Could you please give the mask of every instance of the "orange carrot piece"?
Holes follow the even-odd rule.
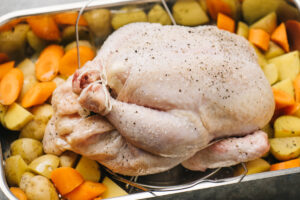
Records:
[[[4,53],[0,53],[0,63],[1,63],[5,62],[9,60],[9,57]]]
[[[15,62],[13,61],[9,62],[3,64],[0,64],[0,81],[5,75],[6,74],[14,67]]]
[[[16,68],[13,68],[3,77],[0,83],[0,103],[4,105],[9,105],[15,102],[15,101],[18,97],[21,91],[23,85],[23,81],[24,77],[23,74],[21,70]]]
[[[248,40],[255,45],[265,51],[267,51],[269,47],[270,35],[265,31],[261,29],[250,29],[249,34]]]
[[[285,22],[286,29],[290,46],[290,50],[294,51],[295,50],[300,50],[300,36],[299,38],[300,32],[300,22],[299,22],[295,20],[289,20]]]
[[[66,195],[65,197],[69,200],[91,200],[96,197],[97,197],[101,194],[107,190],[105,189],[107,189],[105,185],[101,183],[93,182],[89,181],[85,181],[85,182],[71,192]]]
[[[92,200],[102,200],[102,198],[101,197],[97,197]]]
[[[298,101],[300,104],[300,73],[295,79],[293,83],[295,93],[295,97],[297,103]]]
[[[296,102],[294,105],[288,106],[284,108],[283,109],[284,114],[287,115],[292,115],[297,112],[300,108],[300,103]]]
[[[235,21],[231,18],[221,13],[218,13],[217,24],[217,26],[219,29],[226,30],[233,33],[235,32]]]
[[[288,41],[286,28],[284,23],[281,23],[275,30],[272,34],[271,36],[271,40],[272,40],[278,44],[287,52],[289,52],[289,50],[290,50]]]
[[[27,21],[31,28],[34,33],[39,37],[43,39],[52,41],[56,41],[60,40],[60,32],[58,27],[53,18],[54,17],[52,17],[48,15],[45,15],[41,16],[35,16],[29,17],[28,16]]]
[[[36,105],[43,104],[52,94],[56,87],[56,84],[53,82],[41,82],[34,85],[34,86],[27,91],[22,99],[21,104],[24,108],[28,108]]]
[[[51,179],[55,186],[57,188],[61,195],[64,195],[72,191],[84,182],[84,180],[80,173],[74,169],[70,167],[61,167],[52,171],[51,175]]]
[[[60,61],[59,70],[59,71],[62,75],[69,76],[73,74],[78,68],[77,55],[77,49],[76,47],[72,49],[66,52],[66,53]],[[89,47],[84,46],[80,46],[79,48],[80,56],[80,66],[82,67],[87,61],[92,60],[95,56],[95,52]]]
[[[232,11],[228,4],[222,0],[206,0],[207,8],[210,15],[214,20],[217,20],[218,13],[222,13],[228,16],[232,16]]]
[[[270,170],[270,171],[274,171],[279,170],[291,168],[300,167],[300,159],[298,158],[296,159],[291,160],[283,162],[282,162],[275,164],[271,165]]]
[[[75,25],[76,23],[77,18],[78,14],[77,12],[64,12],[66,13],[61,13],[54,15],[54,19],[57,24],[62,25]],[[84,16],[80,16],[78,24],[80,26],[86,26],[88,25],[87,21],[82,17]]]
[[[11,187],[10,190],[13,195],[19,200],[27,200],[27,197],[23,190],[22,190],[19,188],[15,187]]]
[[[276,109],[280,109],[288,106],[293,106],[295,102],[294,98],[285,92],[281,90],[273,88],[272,89],[275,101],[276,107]]]
[[[51,81],[57,74],[59,70],[59,62],[62,57],[63,57],[64,53],[64,51],[62,47],[58,45],[50,45],[42,51],[36,63],[35,68],[35,73],[38,80],[43,81]]]

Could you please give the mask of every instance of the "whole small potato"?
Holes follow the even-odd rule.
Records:
[[[10,147],[11,153],[11,155],[20,155],[24,160],[27,164],[29,163],[36,158],[42,155],[43,153],[43,147],[42,143],[34,139],[28,138],[20,138],[22,139],[18,139],[13,142]]]
[[[34,119],[26,125],[25,125],[21,131],[19,138],[31,138],[40,141],[42,141],[44,134],[47,123],[45,120],[41,119]]]
[[[52,183],[46,178],[42,176],[38,175],[33,177],[29,180],[29,181],[27,186],[25,190],[26,195],[28,199],[29,200],[59,200],[58,194],[57,193]]]
[[[20,184],[19,182],[19,186],[24,192],[27,186],[30,181],[31,178],[35,176],[33,173],[29,172],[25,172],[21,177]]]

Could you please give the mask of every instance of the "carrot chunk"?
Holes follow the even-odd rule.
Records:
[[[27,200],[27,197],[23,190],[19,188],[15,187],[11,187],[10,190],[15,197],[19,200]]]
[[[51,81],[57,74],[59,70],[59,62],[62,57],[63,57],[64,53],[64,51],[62,47],[58,45],[51,45],[49,46],[43,50],[38,59],[35,66],[35,73],[38,80],[43,81]]]
[[[64,195],[71,192],[72,191],[84,182],[84,180],[80,173],[74,169],[70,167],[61,167],[52,171],[51,175],[51,179],[54,184],[62,196],[63,195]]]
[[[28,108],[36,105],[43,104],[52,94],[56,87],[56,84],[53,82],[41,82],[36,84],[26,92],[21,102],[21,104],[24,108]]]
[[[62,25],[75,25],[77,20],[78,14],[77,12],[64,12],[66,13],[61,13],[54,15],[54,19],[57,24]],[[80,26],[86,26],[88,25],[87,21],[82,17],[84,16],[80,16],[78,24]]]
[[[62,58],[60,61],[59,67],[59,71],[62,75],[69,76],[73,74],[78,68],[77,53],[77,49],[76,47],[72,49],[66,52],[66,53]],[[79,47],[80,57],[80,66],[82,67],[87,61],[92,60],[95,56],[95,52],[89,47],[85,46],[81,46]]]
[[[250,29],[249,34],[248,40],[255,45],[265,51],[267,51],[269,47],[270,35],[265,31],[261,29]]]
[[[0,103],[4,105],[9,105],[15,102],[15,101],[18,97],[21,91],[23,84],[23,78],[24,80],[23,74],[21,70],[16,68],[13,68],[3,77],[0,83]]]
[[[14,66],[15,62],[13,61],[9,62],[3,64],[0,64],[0,81]]]
[[[235,21],[231,18],[221,13],[218,13],[217,24],[217,26],[219,29],[226,30],[233,33],[235,32]]]
[[[89,181],[86,181],[74,190],[66,195],[65,197],[69,200],[91,200],[96,197],[97,197],[101,194],[106,190],[106,186],[104,184],[100,183],[93,182]]]
[[[43,39],[52,41],[56,41],[60,40],[60,32],[58,27],[53,18],[54,17],[52,17],[48,15],[45,15],[41,16],[35,16],[29,17],[28,16],[27,21],[31,28],[34,33],[39,37]]]
[[[227,3],[223,2],[223,0],[206,0],[207,8],[210,15],[214,20],[217,20],[218,14],[218,13],[222,13],[228,16],[232,16],[232,12],[231,9]]]
[[[276,109],[280,109],[288,106],[293,106],[295,102],[294,98],[285,92],[281,90],[273,88],[272,89],[275,101],[276,107]]]
[[[296,158],[298,159],[289,160],[289,161],[282,162],[275,164],[271,165],[270,170],[270,171],[274,171],[279,170],[291,168],[300,167],[300,159]]]
[[[281,23],[275,30],[272,34],[271,36],[271,40],[272,40],[278,44],[287,52],[289,52],[289,45],[288,41],[286,28],[284,23]]]

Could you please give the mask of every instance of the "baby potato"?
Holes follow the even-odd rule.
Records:
[[[44,104],[37,106],[33,107],[31,111],[32,113],[35,117],[36,118],[40,119],[44,119],[46,123],[50,120],[53,114],[53,109],[51,105],[49,104]]]
[[[45,120],[46,119],[36,118],[30,122],[26,125],[24,126],[20,133],[19,138],[31,138],[40,141],[42,141],[47,123]]]
[[[275,158],[281,161],[289,160],[298,157],[300,154],[300,137],[288,137],[286,138],[274,138],[269,140],[270,142],[270,151]]]
[[[16,156],[11,156],[5,160],[5,168],[4,166],[6,179],[10,186],[18,186],[20,182],[22,176],[28,169],[28,167],[26,163],[20,155],[14,155]]]
[[[64,151],[66,152],[62,153],[63,154],[59,156],[60,162],[60,166],[63,167],[73,167],[79,155],[71,151]]]
[[[147,16],[145,12],[140,9],[136,7],[130,6],[129,6],[121,9],[119,13],[114,14],[112,18],[112,26],[115,30],[127,24],[135,22],[147,22]]]
[[[95,161],[90,159],[83,156],[82,156],[77,165],[75,169],[79,172],[86,181],[98,182],[101,176],[100,170],[99,168],[99,164]]]
[[[80,40],[79,42],[79,46],[85,46],[89,47],[93,49],[93,47],[89,41],[85,40]],[[76,41],[75,40],[74,42],[72,42],[65,47],[65,52],[66,52],[78,46],[77,45]]]
[[[149,11],[148,16],[148,21],[152,23],[159,23],[163,25],[171,25],[172,23],[170,18],[167,12],[158,4],[157,4]]]
[[[179,0],[174,4],[173,9],[173,15],[176,22],[181,25],[190,26],[195,26],[207,23],[208,21],[209,23],[209,19],[207,15],[203,10],[200,5],[196,0]]]
[[[28,31],[27,34],[27,39],[28,43],[35,51],[39,52],[43,50],[46,46],[47,45],[47,41],[42,39],[35,35],[33,31]]]
[[[29,169],[35,173],[42,175],[48,178],[50,178],[51,172],[59,166],[59,161],[60,161],[58,157],[54,155],[48,154],[46,154],[35,159],[28,165]]]
[[[31,178],[35,176],[33,173],[29,172],[25,172],[22,176],[20,181],[19,186],[24,192],[27,186],[30,181]]]
[[[275,138],[284,137],[291,137],[300,136],[300,118],[292,116],[282,116],[278,118],[277,118],[275,122],[274,123],[274,129],[275,133],[274,134]]]
[[[76,40],[76,37],[75,26],[67,26],[67,27],[63,29],[62,34],[62,41],[65,45],[66,44]],[[82,26],[78,26],[79,39],[80,38],[82,40],[89,40],[90,38],[89,31],[87,27]]]
[[[28,138],[20,138],[22,139],[18,139],[13,142],[10,147],[11,155],[20,155],[24,160],[28,165],[31,161],[40,156],[43,154],[43,147],[42,143],[34,139]]]
[[[46,178],[42,176],[38,175],[33,177],[29,180],[25,190],[26,197],[27,195],[28,200],[59,200],[59,198],[55,188],[51,182]]]

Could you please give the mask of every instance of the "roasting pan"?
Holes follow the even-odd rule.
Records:
[[[202,182],[183,189],[179,189],[170,191],[150,192],[144,192],[128,187],[124,184],[119,184],[131,193],[126,196],[114,198],[113,199],[125,200],[134,199],[187,199],[269,199],[300,199],[300,168],[295,168],[277,171],[260,173],[246,176],[242,180],[232,177],[232,168],[224,168],[208,180]],[[16,18],[42,14],[79,10],[86,4],[86,1],[74,0],[65,0],[63,3],[58,0],[44,1],[27,0],[25,4],[16,0],[5,0],[0,9],[0,26]],[[10,192],[6,182],[3,166],[5,158],[8,156],[10,143],[18,137],[18,133],[7,130],[0,126],[0,200],[17,200]],[[154,183],[161,180],[166,185],[170,184],[173,185],[183,181],[188,183],[204,176],[210,172],[202,173],[192,172],[184,169],[179,166],[167,172],[156,175],[148,176],[140,179],[146,183]],[[89,4],[87,10],[98,8],[108,8],[122,6],[132,4],[142,4],[160,2],[160,0],[95,0]],[[300,0],[293,0],[294,5],[300,10]],[[73,2],[67,4],[66,2]]]

